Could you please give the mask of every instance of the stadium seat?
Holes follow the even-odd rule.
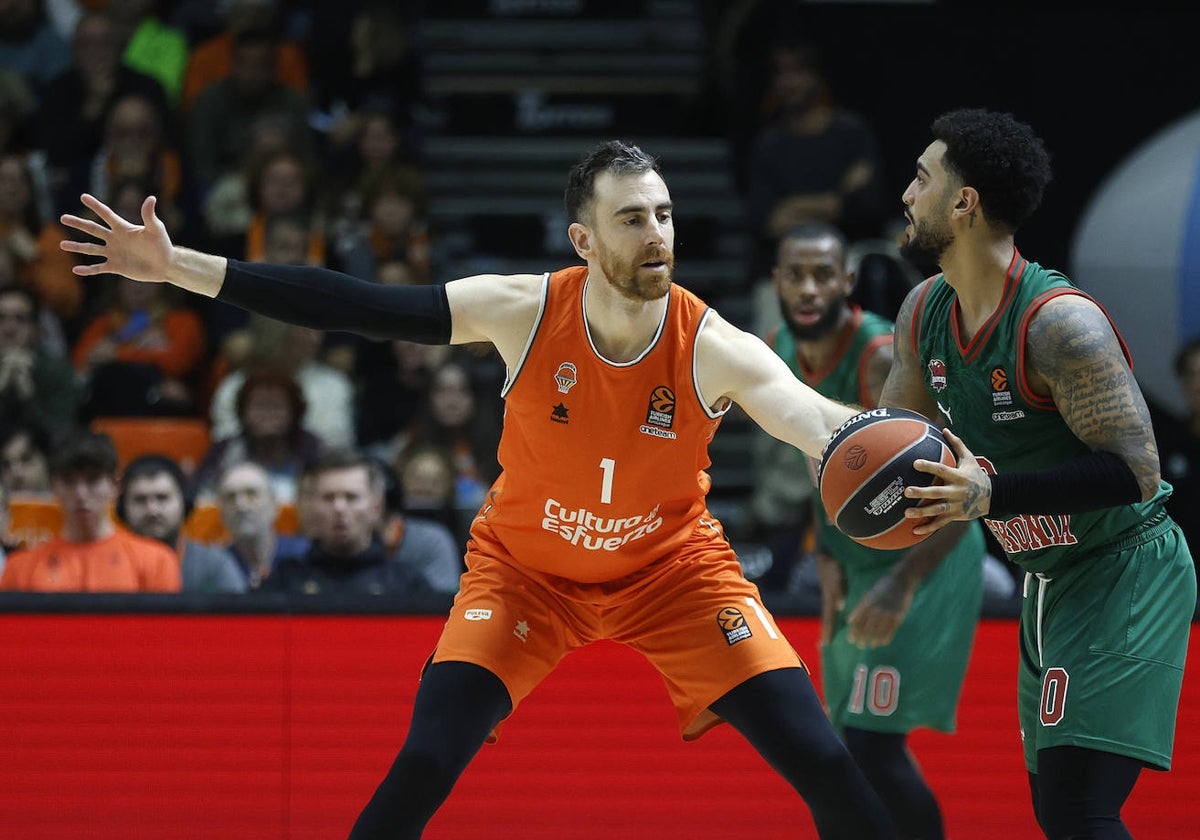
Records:
[[[198,418],[162,417],[117,417],[107,416],[94,418],[90,424],[91,430],[108,434],[116,447],[121,469],[133,458],[147,454],[163,454],[175,458],[188,476],[192,475],[212,442],[207,421]]]
[[[9,504],[9,524],[8,533],[5,538],[9,544],[30,547],[46,541],[58,535],[62,527],[63,515],[57,500],[53,495],[31,494],[13,494]]]

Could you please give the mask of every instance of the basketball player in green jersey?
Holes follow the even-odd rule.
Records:
[[[1026,260],[1015,248],[1014,233],[1037,207],[1051,175],[1047,151],[1031,128],[1007,114],[975,109],[946,112],[932,123],[933,141],[917,159],[915,176],[901,197],[909,223],[904,251],[913,261],[942,269],[909,293],[897,318],[895,356],[880,402],[940,414],[959,460],[955,469],[919,460],[916,466],[943,479],[939,486],[906,489],[907,496],[927,500],[920,511],[910,510],[918,533],[930,533],[954,521],[982,517],[1009,557],[1026,571],[1020,629],[1018,708],[1035,815],[1048,838],[1129,838],[1119,813],[1143,767],[1169,769],[1190,621],[1196,605],[1195,569],[1185,539],[1163,508],[1171,487],[1162,481],[1153,429],[1124,344],[1102,308],[1061,274]]]
[[[907,748],[907,733],[920,726],[951,732],[982,601],[983,533],[978,523],[954,523],[909,550],[884,551],[861,546],[837,530],[814,497],[817,532],[817,560],[822,592],[821,669],[825,702],[832,720],[858,763],[888,807],[900,837],[939,840],[945,836],[939,806]],[[850,303],[855,278],[846,268],[844,235],[837,229],[823,222],[806,222],[783,235],[771,277],[784,323],[767,340],[802,382],[839,402],[875,407],[892,359],[893,324]]]

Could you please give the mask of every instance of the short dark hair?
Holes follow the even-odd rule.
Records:
[[[1030,217],[1040,204],[1046,187],[1052,179],[1049,154],[1043,142],[1028,124],[1019,121],[1011,114],[975,108],[946,112],[935,119],[931,127],[935,139],[946,143],[945,166],[978,192],[983,210],[988,219],[1014,232]]]
[[[301,477],[315,479],[324,473],[340,470],[362,468],[366,470],[372,491],[384,496],[387,489],[387,478],[379,460],[351,448],[333,448],[322,453],[303,467]]]
[[[842,263],[844,268],[847,255],[848,240],[845,234],[837,227],[826,222],[814,220],[808,220],[800,223],[787,230],[779,239],[780,245],[791,240],[814,240],[826,238],[832,238],[838,243],[841,253]]]
[[[116,475],[119,461],[116,449],[110,437],[106,434],[87,430],[83,430],[70,435],[51,450],[48,459],[48,472],[51,477],[60,477],[74,475]]]
[[[565,210],[569,224],[579,222],[594,199],[596,177],[605,172],[617,175],[639,174],[650,171],[661,174],[657,160],[635,145],[615,140],[603,143],[593,148],[570,170],[564,197]]]
[[[129,488],[133,482],[140,479],[153,478],[163,474],[168,475],[176,485],[183,501],[183,515],[185,519],[191,512],[195,502],[190,491],[190,484],[181,466],[175,459],[163,454],[146,454],[133,459],[127,464],[122,472],[121,488],[116,504],[117,512],[122,521],[126,521],[125,504]]]

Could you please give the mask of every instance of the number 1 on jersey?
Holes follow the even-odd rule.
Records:
[[[602,472],[601,503],[606,504],[610,504],[612,500],[612,496],[613,476],[615,468],[615,460],[610,458],[602,458],[599,465]]]

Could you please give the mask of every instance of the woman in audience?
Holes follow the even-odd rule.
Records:
[[[252,461],[267,469],[277,500],[281,503],[295,503],[298,495],[297,484],[304,467],[324,449],[324,442],[301,426],[307,404],[303,392],[293,377],[283,370],[272,367],[261,367],[248,372],[236,395],[235,408],[241,430],[236,436],[215,442],[198,467],[194,482],[198,496],[211,497],[215,490],[215,482],[222,471],[238,463]]]

